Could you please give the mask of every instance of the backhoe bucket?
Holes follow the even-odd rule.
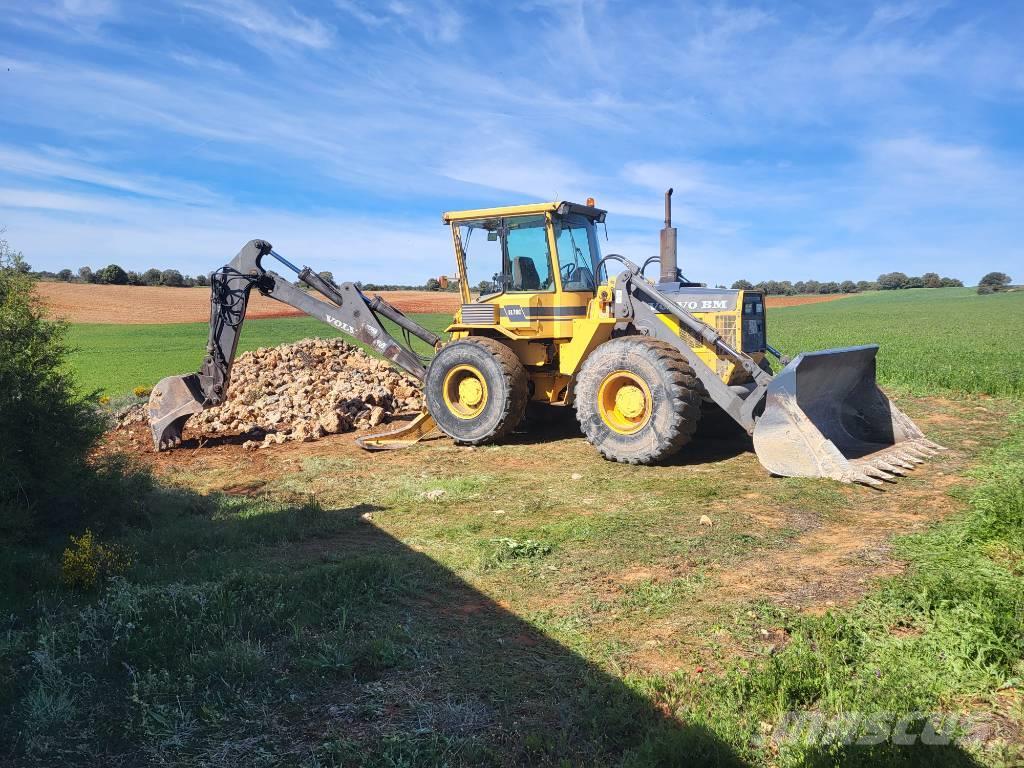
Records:
[[[361,447],[370,451],[394,450],[412,446],[437,431],[436,423],[425,409],[411,421],[403,424],[399,427],[390,431],[361,436],[354,441]]]
[[[183,376],[173,376],[164,378],[153,388],[147,408],[155,450],[162,451],[177,447],[181,442],[182,429],[190,416],[204,410],[204,399],[196,373]]]
[[[755,451],[762,465],[775,475],[801,477],[822,477],[880,487],[944,448],[928,440],[914,422],[891,403],[876,384],[876,364],[877,344],[801,354],[778,373],[768,387],[764,412],[755,425],[753,440]]]

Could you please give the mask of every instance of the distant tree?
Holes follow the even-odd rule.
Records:
[[[71,280],[73,276],[73,272],[69,269],[66,268],[61,270],[57,274],[57,278],[62,281],[67,282]]]
[[[169,269],[161,271],[160,284],[169,287],[182,287],[184,284],[184,279],[182,275],[178,270]]]
[[[807,293],[807,287],[805,281],[797,281],[794,285],[794,291],[798,294],[803,294]]]
[[[204,287],[209,285],[209,277],[205,274],[197,274],[195,277],[195,285]]]
[[[909,285],[909,279],[907,275],[901,272],[892,272],[879,275],[877,282],[880,290],[890,290],[907,288]]]
[[[126,285],[128,282],[128,276],[125,270],[118,265],[114,264],[110,264],[99,271],[96,276],[98,282],[106,284],[121,285]]]
[[[95,282],[95,277],[91,268],[87,266],[83,266],[78,269],[78,276],[80,281],[84,283],[91,283]]]
[[[143,280],[145,285],[152,286],[156,286],[161,285],[162,274],[160,270],[153,268],[146,270],[143,274]]]
[[[999,272],[990,272],[983,276],[979,282],[979,287],[984,286],[990,287],[994,291],[999,291],[1007,287],[1011,282],[1011,277],[1005,273]]]
[[[923,287],[928,288],[937,288],[941,287],[941,278],[936,272],[927,272],[922,275]]]
[[[440,282],[435,278],[431,278],[426,281],[425,290],[436,291],[440,290]]]
[[[912,288],[925,288],[923,277],[919,276],[912,276],[908,277],[907,286],[905,287]]]
[[[134,286],[140,286],[145,284],[144,279],[142,274],[138,272],[129,270],[127,273],[128,284]]]
[[[786,280],[780,283],[781,289],[781,293],[785,295],[795,295],[797,292],[794,286],[791,281]]]
[[[851,280],[844,280],[840,285],[840,291],[845,294],[855,293],[859,291],[857,284]]]
[[[188,275],[184,275],[182,281],[182,287],[195,287],[196,283],[194,278]]]
[[[332,271],[322,271],[318,273],[321,278],[330,284],[330,283],[334,283],[334,277]]]
[[[480,294],[486,294],[491,293],[495,290],[492,282],[487,280],[481,280],[477,287]]]
[[[753,284],[748,281],[744,279],[740,279],[735,281],[732,285],[732,289],[748,290],[754,288]]]
[[[858,291],[871,291],[878,290],[879,285],[875,282],[871,281],[862,280],[857,282]]]
[[[940,287],[963,287],[963,282],[958,279],[947,277],[942,277],[940,281]]]

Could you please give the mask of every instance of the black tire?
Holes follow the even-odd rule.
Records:
[[[575,388],[575,402],[578,420],[585,437],[606,459],[633,464],[650,464],[669,457],[690,441],[699,424],[701,403],[698,380],[693,370],[678,351],[668,343],[642,336],[627,336],[613,339],[598,346],[582,365]],[[617,419],[609,402],[610,388],[624,380],[636,389],[629,381],[641,382],[646,388],[643,411],[632,424]],[[614,390],[615,414],[618,408],[618,390]]]
[[[424,387],[428,410],[440,429],[459,444],[480,445],[499,440],[509,434],[523,419],[528,399],[528,376],[522,364],[510,348],[493,339],[482,337],[473,337],[453,342],[443,347],[431,362],[426,375]],[[458,381],[454,377],[466,369],[471,369],[468,378],[480,378],[485,386],[482,404],[467,406],[457,400]]]

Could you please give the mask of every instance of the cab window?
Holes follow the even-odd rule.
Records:
[[[557,249],[561,283],[564,291],[592,291],[596,290],[595,267],[600,258],[597,239],[593,224],[586,217],[572,215],[572,216],[555,217],[553,223]]]
[[[470,287],[482,296],[503,292],[547,292],[555,290],[546,230],[546,217],[538,216],[484,219],[458,225],[458,234],[465,259],[467,276]]]

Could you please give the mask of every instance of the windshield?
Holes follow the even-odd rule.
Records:
[[[553,222],[559,265],[561,283],[564,291],[592,291],[596,289],[595,273],[597,263],[600,259],[600,252],[594,226],[590,220],[580,215],[554,217]]]
[[[481,219],[460,224],[457,230],[465,260],[469,289],[483,295],[501,292],[543,292],[555,290],[546,229],[546,217],[538,216]]]

